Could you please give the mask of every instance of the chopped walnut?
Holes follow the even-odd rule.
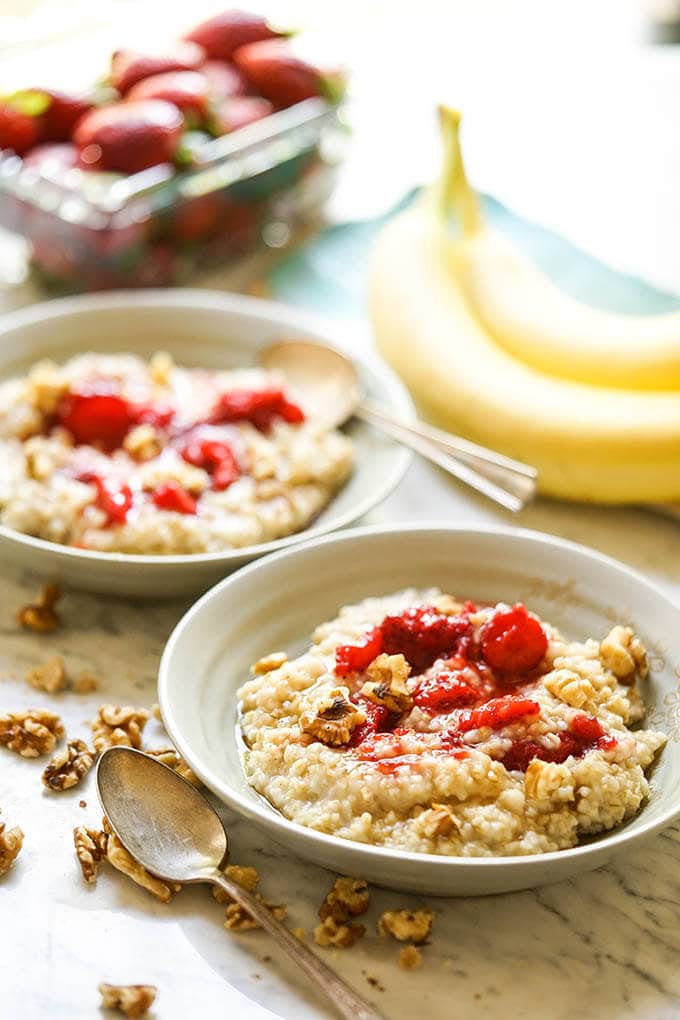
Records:
[[[42,782],[49,789],[56,791],[63,791],[71,788],[78,784],[89,771],[94,762],[94,754],[82,740],[76,739],[68,742],[65,748],[58,752],[47,765],[42,775]]]
[[[390,712],[401,714],[410,710],[413,704],[413,699],[406,685],[406,681],[410,672],[410,667],[403,654],[391,655],[381,654],[368,666],[366,673],[368,680],[364,683],[361,693],[375,704],[386,707]]]
[[[227,906],[225,916],[224,927],[229,930],[235,930],[240,931],[251,930],[260,927],[259,923],[238,903],[232,902]],[[285,918],[287,909],[285,905],[268,903],[258,895],[257,899],[266,906],[277,920],[282,922]]]
[[[566,668],[559,668],[553,670],[544,677],[544,685],[556,698],[573,707],[580,708],[597,696],[594,686],[588,678]]]
[[[0,715],[0,743],[24,757],[31,758],[52,753],[58,740],[64,736],[64,728],[59,716],[45,709],[30,709],[19,713]]]
[[[67,681],[64,660],[57,654],[44,663],[31,669],[26,673],[25,680],[31,686],[37,689],[41,689],[51,694],[59,692],[67,686]]]
[[[561,800],[574,800],[574,781],[571,771],[565,763],[553,763],[534,758],[529,762],[525,774],[525,792],[527,797],[540,800],[550,798],[559,791]]]
[[[352,946],[365,935],[366,929],[363,924],[343,923],[336,922],[332,916],[327,916],[323,922],[314,929],[314,940],[317,945],[325,947],[348,948]]]
[[[600,644],[600,658],[605,668],[614,674],[621,682],[630,684],[634,683],[636,673],[644,678],[648,673],[648,667],[646,651],[644,646],[630,627],[615,626]]]
[[[95,750],[100,754],[109,747],[120,745],[130,746],[139,749],[142,742],[142,732],[149,717],[149,712],[143,708],[127,706],[121,707],[110,704],[100,706],[97,718],[91,722]]]
[[[82,670],[71,682],[71,688],[74,693],[81,695],[93,692],[99,688],[99,680],[86,670]]]
[[[102,826],[108,837],[106,848],[106,860],[115,868],[127,876],[158,899],[165,903],[169,902],[173,894],[181,889],[181,885],[177,883],[168,884],[152,875],[136,861],[110,829],[105,818]]]
[[[457,616],[464,610],[464,604],[456,600],[450,595],[446,594],[442,594],[434,598],[431,604],[439,613],[449,616]]]
[[[419,969],[422,964],[422,955],[419,949],[413,945],[410,945],[400,948],[397,959],[398,965],[403,970],[411,971]]]
[[[84,826],[78,826],[73,831],[75,850],[85,881],[89,884],[95,884],[99,865],[106,855],[108,840],[108,834],[103,831],[91,829]]]
[[[126,436],[123,442],[123,447],[130,455],[134,459],[138,461],[148,461],[158,456],[162,449],[162,443],[160,435],[156,429],[150,424],[141,424],[132,429]]]
[[[35,603],[26,605],[19,610],[17,616],[18,623],[24,628],[37,632],[50,632],[55,630],[61,625],[61,621],[54,607],[62,596],[61,590],[56,585],[48,584],[42,587],[36,599]]]
[[[61,399],[68,390],[68,384],[62,375],[58,365],[49,359],[44,359],[34,364],[29,371],[28,378],[27,401],[43,415],[48,416],[54,413]]]
[[[341,923],[361,914],[368,909],[370,901],[370,895],[366,881],[349,877],[340,877],[334,883],[321,905],[318,912],[319,917],[322,921],[331,916],[335,922]]]
[[[131,1020],[144,1016],[155,1001],[157,990],[155,986],[149,985],[137,985],[117,986],[103,983],[99,985],[99,990],[102,1000],[102,1008],[117,1010]]]
[[[17,827],[7,830],[4,823],[0,821],[0,876],[6,874],[12,866],[22,848],[23,844],[24,835],[21,829]]]
[[[165,748],[167,749],[146,750],[145,753],[155,758],[171,768],[179,775],[192,785],[198,787],[202,785],[201,781],[186,762],[174,748]]]
[[[172,356],[167,351],[159,351],[154,353],[149,362],[149,371],[152,379],[155,384],[161,386],[166,387],[170,384],[171,376],[175,366]]]
[[[365,713],[349,700],[349,691],[347,687],[336,687],[325,693],[314,706],[314,710],[305,712],[300,717],[300,727],[302,731],[315,737],[320,741],[331,746],[340,746],[348,742],[354,729],[366,720]]]
[[[438,836],[448,836],[458,828],[456,820],[451,809],[448,805],[433,803],[430,808],[422,813],[418,818],[418,825],[423,834],[427,837],[434,838]]]
[[[250,670],[253,675],[261,675],[278,669],[288,661],[288,655],[284,652],[280,651],[271,653],[261,658],[251,665]]]
[[[228,865],[224,871],[225,875],[230,879],[249,891],[254,893],[259,881],[259,876],[258,872],[254,867],[235,865]],[[233,902],[232,897],[219,886],[213,886],[212,893],[218,903],[222,903]]]
[[[383,935],[387,934],[399,941],[406,941],[420,944],[424,942],[430,933],[434,918],[433,910],[427,909],[412,911],[404,910],[385,911],[379,918],[377,929],[379,934]]]

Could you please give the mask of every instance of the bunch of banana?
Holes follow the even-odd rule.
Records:
[[[444,171],[441,182],[383,229],[372,254],[370,273],[370,309],[379,350],[406,382],[424,414],[438,425],[538,467],[541,492],[558,497],[612,503],[680,500],[680,313],[640,317],[610,314],[582,306],[562,293],[511,244],[485,227],[477,197],[466,178],[459,142],[459,114],[446,108],[442,113],[445,147]]]

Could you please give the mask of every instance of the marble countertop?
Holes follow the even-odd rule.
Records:
[[[97,825],[100,817],[92,776],[72,791],[52,795],[39,782],[44,760],[28,761],[0,748],[0,818],[25,830],[25,845],[16,865],[0,884],[2,939],[2,1016],[32,1020],[89,1020],[98,1016],[98,982],[156,984],[160,993],[152,1016],[162,1020],[227,1016],[245,1020],[275,1016],[290,1020],[330,1019],[335,1013],[304,986],[295,970],[261,932],[233,933],[222,929],[223,912],[205,887],[186,888],[166,907],[110,868],[102,867],[96,888],[85,886],[73,851],[72,828],[78,824]],[[495,1020],[606,1020],[633,1016],[637,1020],[672,1020],[680,1011],[677,953],[680,948],[680,824],[656,837],[649,845],[612,865],[566,883],[498,897],[429,901],[438,913],[421,971],[406,973],[396,967],[397,944],[375,935],[375,922],[381,910],[420,903],[416,898],[374,889],[367,937],[350,950],[317,950],[392,1020],[468,1018]],[[163,644],[187,603],[129,603],[69,591],[63,601],[63,629],[46,636],[19,630],[14,621],[15,610],[33,595],[40,580],[4,569],[0,585],[0,710],[45,703],[57,707],[71,736],[89,736],[87,722],[102,701],[151,705],[155,699],[155,674]],[[547,531],[591,545],[643,571],[670,592],[680,596],[680,526],[646,511],[589,508],[540,502],[513,520],[521,525]],[[290,923],[311,930],[318,906],[332,878],[329,873],[296,859],[264,837],[252,824],[227,816],[233,838],[233,861],[257,866],[266,898],[288,904]],[[506,516],[421,463],[415,463],[403,485],[372,517],[372,521],[432,519],[461,522],[503,521]],[[24,670],[58,652],[72,671],[87,667],[101,678],[101,690],[87,697],[68,693],[40,698],[23,681]],[[148,724],[146,746],[163,746],[160,724]]]

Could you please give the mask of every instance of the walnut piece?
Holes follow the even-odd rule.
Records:
[[[550,798],[560,790],[560,800],[574,800],[574,781],[571,771],[565,763],[550,763],[537,758],[530,761],[525,772],[525,792],[527,797],[540,800]]]
[[[130,455],[134,459],[138,461],[148,461],[158,456],[162,449],[162,442],[159,432],[150,424],[142,424],[133,428],[124,438],[123,447]]]
[[[173,358],[167,351],[157,351],[152,356],[149,363],[149,370],[152,380],[156,385],[166,387],[169,385],[175,365]]]
[[[433,838],[440,836],[449,836],[453,831],[458,829],[458,825],[450,807],[444,804],[433,803],[430,808],[422,813],[418,818],[418,825],[421,831],[426,837]]]
[[[7,830],[4,823],[0,821],[0,876],[6,874],[12,866],[22,848],[23,844],[24,835],[21,829],[17,827]]]
[[[74,842],[76,853],[85,881],[89,884],[95,884],[99,865],[106,855],[108,840],[108,834],[100,830],[90,829],[84,826],[80,826],[73,829]]]
[[[363,924],[343,923],[336,922],[332,916],[327,916],[323,922],[314,929],[314,940],[317,945],[324,947],[349,948],[365,935],[366,929]]]
[[[138,863],[126,849],[115,834],[110,829],[108,822],[104,818],[103,823],[104,832],[108,837],[106,847],[106,860],[114,867],[150,893],[160,901],[165,903],[169,902],[173,894],[181,889],[181,885],[177,883],[168,884],[152,875]]]
[[[363,913],[368,909],[370,902],[370,895],[366,881],[349,877],[341,877],[336,880],[319,908],[318,915],[323,922],[329,917],[340,924]]]
[[[171,768],[179,775],[194,786],[198,787],[202,785],[201,781],[186,762],[173,747],[162,749],[146,750],[145,753],[155,758]]]
[[[422,964],[422,955],[419,949],[414,945],[408,945],[401,948],[398,953],[397,962],[399,967],[404,970],[411,971],[419,969]]]
[[[89,771],[94,763],[94,754],[86,744],[80,738],[68,742],[65,748],[58,752],[47,765],[42,775],[42,782],[49,789],[56,791],[63,791],[78,785]]]
[[[28,375],[28,385],[26,397],[31,406],[45,416],[53,415],[61,399],[68,390],[68,384],[62,374],[58,365],[50,359],[43,359],[32,366]]]
[[[149,712],[143,708],[127,706],[121,707],[110,704],[100,706],[97,718],[91,722],[95,751],[100,754],[109,747],[120,745],[130,746],[139,749],[142,742],[142,732],[149,717]]]
[[[580,708],[596,697],[596,690],[588,678],[566,668],[559,668],[553,670],[544,677],[544,685],[555,697],[572,707]]]
[[[36,599],[35,603],[24,606],[18,611],[17,618],[19,625],[35,632],[51,632],[60,627],[61,621],[55,609],[55,605],[62,598],[62,592],[56,585],[48,584],[42,587]]]
[[[45,709],[30,709],[19,713],[0,715],[0,743],[24,757],[31,758],[52,753],[58,740],[64,736],[64,728],[59,716]]]
[[[86,670],[81,670],[71,683],[71,688],[74,693],[82,695],[92,692],[98,689],[100,681]]]
[[[26,683],[35,688],[43,690],[51,694],[59,692],[67,686],[67,681],[64,660],[56,654],[44,663],[29,670],[25,676]]]
[[[635,681],[636,674],[644,678],[648,673],[648,667],[646,651],[644,646],[630,627],[620,626],[614,626],[601,643],[599,653],[603,665],[623,683],[632,685]]]
[[[253,675],[261,675],[278,669],[288,661],[288,655],[284,652],[280,651],[271,653],[261,658],[251,665],[250,670]]]
[[[325,693],[317,702],[311,711],[304,712],[300,717],[300,727],[303,732],[311,735],[323,743],[332,746],[340,746],[348,742],[354,729],[366,720],[365,713],[349,700],[349,691],[347,687],[336,687]]]
[[[119,986],[102,983],[98,986],[102,1000],[101,1007],[108,1009],[115,1009],[132,1020],[144,1016],[154,1002],[157,994],[157,987],[150,985],[133,985]]]
[[[430,933],[434,918],[433,910],[428,909],[413,911],[403,910],[385,911],[379,918],[377,929],[380,935],[389,935],[399,941],[406,941],[420,944],[424,942]]]
[[[450,616],[457,616],[464,610],[464,604],[458,601],[448,594],[443,594],[434,598],[431,604],[440,614]]]
[[[225,916],[224,927],[228,930],[242,931],[255,929],[260,927],[259,923],[238,903],[232,902],[227,906]],[[285,918],[287,910],[286,906],[281,904],[273,904],[266,901],[259,895],[257,897],[260,902],[269,909],[277,920],[282,922]]]
[[[255,867],[235,865],[228,865],[224,871],[225,875],[230,879],[249,891],[254,892],[259,882],[259,875]],[[218,886],[212,886],[212,892],[213,896],[218,903],[229,903],[234,901],[228,893]]]
[[[413,704],[413,699],[405,684],[410,672],[410,667],[404,656],[400,654],[396,655],[381,654],[371,662],[366,671],[367,679],[362,688],[361,693],[375,704],[386,707],[390,712],[401,714],[410,710]]]

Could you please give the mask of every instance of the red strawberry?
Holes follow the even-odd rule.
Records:
[[[40,119],[41,123],[41,140],[50,141],[60,142],[69,140],[73,129],[78,120],[93,107],[92,102],[82,97],[53,89],[37,89],[32,91],[43,94],[48,98],[49,104]]]
[[[247,44],[274,38],[283,34],[271,28],[265,19],[250,12],[235,10],[227,10],[201,23],[186,35],[186,39],[203,47],[209,57],[229,61],[236,49]]]
[[[40,140],[40,121],[39,117],[24,111],[21,104],[16,103],[13,97],[0,103],[0,149],[9,149],[13,151],[20,156]]]
[[[83,164],[92,169],[134,173],[155,165],[173,161],[180,142],[184,124],[182,115],[176,106],[161,100],[139,100],[114,104],[89,112],[78,122],[73,137]]]
[[[168,481],[157,488],[152,494],[152,500],[158,508],[183,514],[195,514],[197,510],[197,501],[192,495],[175,481]]]
[[[234,54],[234,61],[257,92],[269,99],[278,108],[285,108],[312,97],[323,96],[332,99],[339,98],[341,79],[337,72],[325,73],[315,66],[303,60],[294,54],[285,40],[275,39],[244,46]]]
[[[217,107],[213,113],[210,126],[215,135],[224,135],[269,116],[273,111],[273,106],[268,100],[258,96],[236,96],[226,100]]]
[[[248,91],[248,84],[243,75],[234,64],[216,60],[210,60],[201,65],[200,71],[207,78],[210,85],[211,98],[219,99],[242,95]]]
[[[127,101],[159,99],[171,103],[179,108],[184,115],[191,123],[198,124],[202,123],[207,113],[210,88],[207,78],[202,74],[195,71],[177,71],[150,76],[139,82],[129,90]]]
[[[38,167],[48,173],[57,173],[63,170],[74,168],[79,165],[78,152],[74,145],[67,143],[60,143],[48,142],[33,147],[24,157],[24,165]]]
[[[156,53],[146,53],[131,49],[124,49],[114,52],[111,59],[110,76],[111,84],[123,95],[135,84],[145,78],[165,72],[197,69],[205,59],[205,51],[199,46],[189,41],[178,41],[163,51]]]

